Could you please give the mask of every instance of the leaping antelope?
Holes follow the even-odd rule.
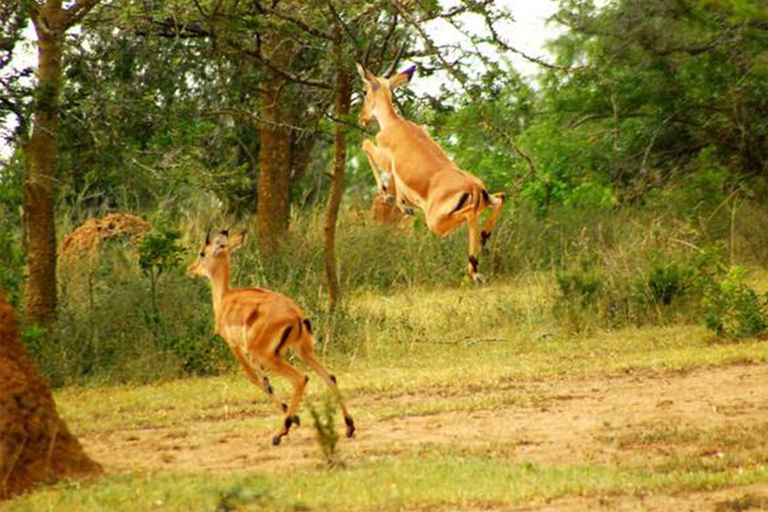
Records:
[[[376,76],[358,63],[357,68],[362,80],[365,92],[365,100],[358,120],[364,127],[375,119],[381,128],[376,136],[376,144],[366,140],[363,145],[372,167],[381,193],[388,194],[388,189],[383,186],[378,170],[388,165],[395,184],[395,198],[397,205],[408,214],[408,202],[424,210],[429,230],[444,237],[465,222],[469,232],[469,252],[467,268],[470,279],[475,282],[484,282],[485,278],[478,270],[478,253],[485,245],[500,214],[505,198],[503,193],[489,194],[480,179],[458,167],[422,128],[398,115],[392,104],[392,91],[410,81],[415,70],[414,66],[389,78]],[[480,232],[478,217],[486,207],[491,207],[491,213]]]
[[[289,298],[281,294],[261,288],[229,288],[230,253],[242,246],[246,232],[230,237],[227,231],[223,231],[211,241],[209,229],[204,245],[197,259],[187,270],[191,277],[206,277],[211,281],[213,306],[215,318],[215,333],[223,337],[253,383],[267,393],[285,415],[283,425],[273,437],[273,445],[278,445],[293,424],[299,425],[299,419],[296,413],[309,378],[282,358],[286,349],[291,348],[298,357],[323,379],[337,397],[344,416],[347,437],[353,437],[355,425],[344,403],[338,388],[336,379],[315,356],[311,323],[299,307]],[[263,373],[263,369],[274,371],[290,380],[294,388],[290,406],[277,399],[267,377]]]

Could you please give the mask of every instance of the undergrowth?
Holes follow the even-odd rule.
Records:
[[[767,328],[766,297],[748,286],[744,272],[732,270],[735,257],[754,267],[756,249],[745,241],[753,226],[742,227],[744,238],[731,233],[726,240],[743,240],[737,249],[720,241],[727,235],[716,211],[708,225],[687,215],[659,218],[659,209],[552,210],[545,217],[524,208],[510,206],[501,219],[479,266],[491,281],[486,290],[493,295],[494,284],[529,275],[543,276],[545,292],[514,307],[502,300],[492,307],[485,300],[477,312],[468,303],[439,312],[445,316],[442,332],[475,331],[474,322],[540,325],[543,331],[553,324],[572,334],[637,325],[704,324],[726,339],[761,336]],[[204,212],[154,223],[161,226],[156,238],[165,242],[160,252],[118,241],[104,243],[99,251],[59,267],[60,296],[58,321],[50,334],[31,328],[24,333],[28,347],[52,385],[154,381],[184,376],[217,374],[234,366],[225,343],[212,334],[213,315],[208,282],[190,280],[183,271],[199,249],[211,218],[232,228],[248,228],[247,223],[229,223]],[[288,236],[273,259],[261,257],[253,240],[232,258],[231,286],[261,286],[292,296],[312,320],[319,352],[325,357],[354,358],[364,353],[362,345],[368,331],[374,328],[380,337],[408,342],[439,337],[440,333],[423,333],[406,318],[393,323],[354,305],[363,294],[388,295],[430,290],[461,297],[472,288],[465,277],[466,231],[464,227],[445,239],[428,232],[421,219],[393,227],[374,225],[365,214],[351,208],[341,215],[337,251],[343,297],[335,311],[328,312],[323,262],[322,212],[318,210],[295,216]],[[755,237],[756,244],[762,244],[765,237]],[[148,254],[158,261],[148,264]]]

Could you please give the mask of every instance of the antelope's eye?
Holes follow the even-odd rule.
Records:
[[[205,252],[203,251],[201,251],[199,255],[202,258],[206,257],[205,256]]]

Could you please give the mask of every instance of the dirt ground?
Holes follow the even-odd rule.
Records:
[[[507,405],[490,410],[450,411],[426,415],[408,415],[407,404],[421,400],[418,395],[358,397],[350,402],[351,411],[378,410],[390,405],[405,406],[406,413],[369,422],[359,420],[356,438],[340,441],[343,460],[353,461],[417,450],[420,445],[459,447],[509,457],[511,462],[528,461],[541,464],[611,463],[621,465],[651,464],[669,456],[669,445],[643,442],[645,432],[709,432],[708,446],[695,446],[699,441],[694,435],[691,446],[673,447],[703,457],[726,457],[730,444],[717,448],[717,432],[768,432],[768,365],[707,368],[684,373],[658,373],[646,371],[611,377],[578,379],[562,378],[542,381],[500,382],[497,388],[466,389],[465,400],[478,392],[513,396]],[[239,428],[240,417],[232,416],[191,422],[173,427],[114,431],[88,435],[81,439],[88,453],[103,463],[108,472],[137,471],[187,472],[209,471],[222,472],[271,471],[319,463],[313,429],[305,425],[293,431],[280,447],[269,446],[270,431]],[[755,503],[768,507],[768,482],[748,487],[674,496],[645,495],[569,498],[520,510],[715,510],[717,503],[747,495],[758,498],[748,510],[757,510]],[[455,404],[456,394],[443,398]],[[309,423],[308,413],[302,418]]]

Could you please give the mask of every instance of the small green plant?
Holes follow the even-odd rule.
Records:
[[[316,439],[324,459],[329,468],[335,468],[340,462],[337,450],[339,435],[335,427],[336,421],[336,407],[333,400],[327,395],[324,401],[322,410],[318,410],[313,404],[309,404],[309,409],[313,420],[313,424],[316,434]]]
[[[733,267],[725,277],[723,281],[713,284],[705,295],[703,304],[706,312],[706,323],[707,327],[721,336],[734,339],[759,336],[768,331],[768,293],[761,295],[744,283],[745,271],[742,267]]]
[[[157,304],[157,282],[162,274],[178,267],[181,263],[184,250],[178,243],[181,235],[179,231],[159,227],[144,237],[139,248],[139,265],[144,274],[150,278],[152,306],[152,320],[156,323],[159,319],[159,312]]]

